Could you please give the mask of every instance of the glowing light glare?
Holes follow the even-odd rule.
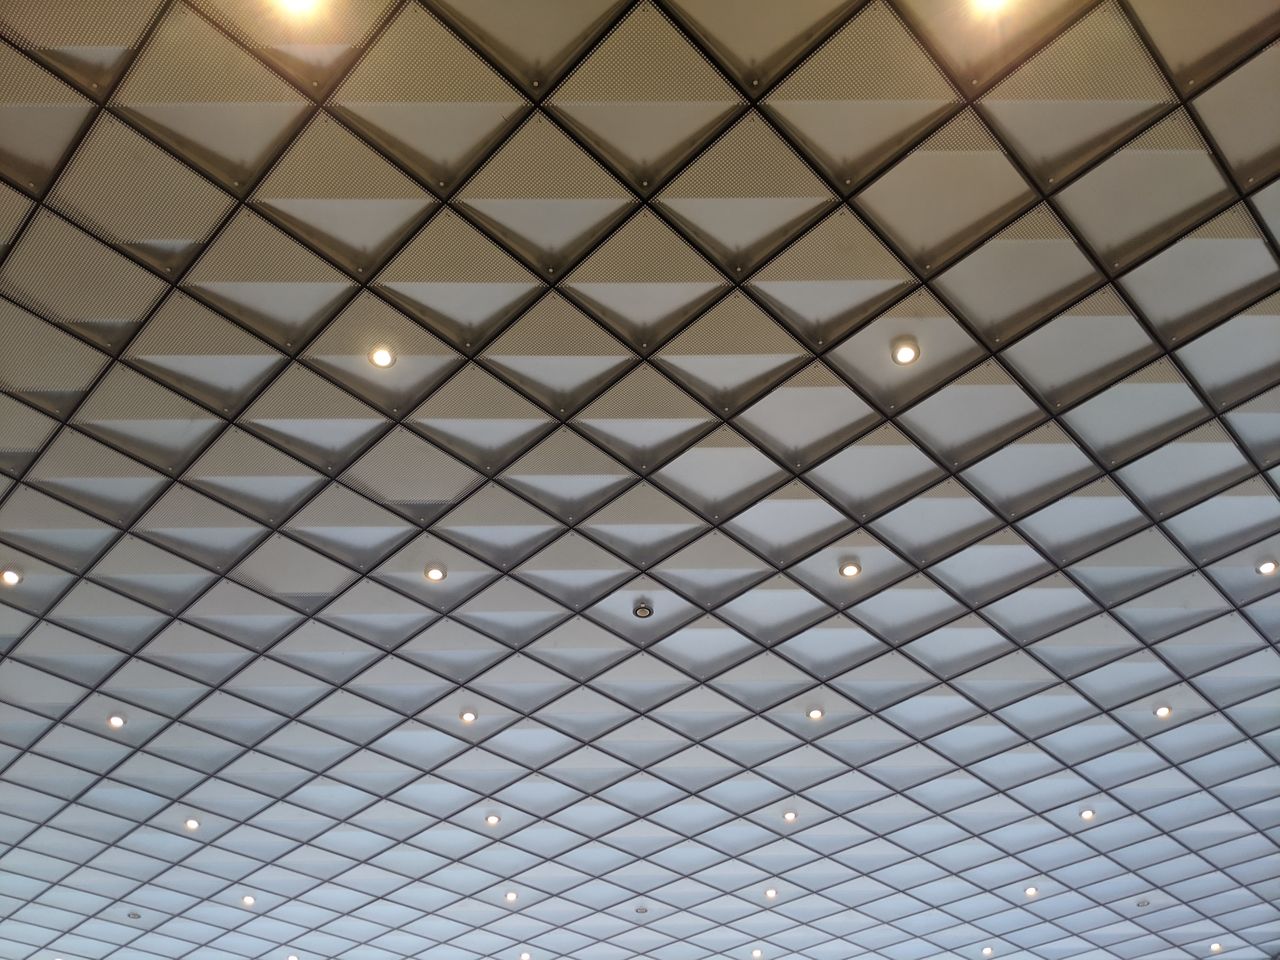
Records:
[[[797,812],[789,810],[783,813],[782,818],[786,823],[794,823],[797,818]]]
[[[1260,563],[1257,567],[1257,571],[1260,575],[1267,576],[1275,575],[1280,568],[1280,564],[1273,560],[1267,560]],[[5,572],[6,582],[9,575],[8,571]]]
[[[387,368],[394,364],[395,360],[395,356],[389,348],[379,347],[371,351],[369,355],[370,362],[374,365],[381,368]]]
[[[12,587],[18,585],[22,579],[22,575],[18,571],[6,568],[0,576],[0,580],[5,586]]]
[[[460,715],[461,722],[465,724],[472,724],[477,718],[476,712],[469,710],[465,710]]]
[[[1080,812],[1080,818],[1085,821],[1090,821],[1094,819],[1096,813],[1091,809],[1085,809]]]
[[[119,729],[124,727],[126,722],[124,717],[118,714],[109,716],[107,720],[108,726],[114,729]]]
[[[519,956],[519,960],[531,960],[531,954],[527,952],[522,952]]]
[[[897,365],[910,365],[920,358],[920,349],[916,339],[908,337],[904,337],[895,340],[891,346],[892,358]]]
[[[318,0],[276,0],[277,4],[282,11],[292,16],[299,17],[308,16],[314,12],[318,5]]]
[[[753,960],[759,960],[763,955],[763,951],[757,948],[752,950],[751,953]]]
[[[251,895],[246,895],[242,897],[242,904],[247,907],[252,907],[256,902],[255,898]]]
[[[981,952],[984,957],[989,957],[993,955],[993,948],[988,946],[983,948]]]
[[[776,889],[770,888],[765,890],[764,894],[767,899],[774,899],[777,897],[777,893]]]
[[[1210,947],[1211,952],[1216,954],[1222,951],[1222,945],[1219,943],[1213,943]]]
[[[858,576],[861,572],[861,567],[856,561],[845,561],[840,566],[839,571],[841,576],[847,578],[853,578]]]
[[[1035,898],[1038,894],[1038,889],[1033,886],[1028,886],[1024,891],[1025,896],[1029,898]]]
[[[999,12],[1006,6],[1007,0],[972,0],[975,10],[982,14],[991,14]]]
[[[518,899],[518,895],[516,891],[507,891],[504,896],[504,899],[508,902],[514,902]]]
[[[1171,716],[1172,710],[1168,705],[1162,705],[1155,708],[1154,713],[1155,716],[1160,719],[1166,719]]]
[[[298,959],[297,955],[292,955],[292,954],[287,957],[287,960],[298,960]]]
[[[199,821],[194,818],[188,818],[184,825],[186,830],[191,831],[195,831],[199,829]]]
[[[447,575],[446,569],[441,566],[431,566],[426,568],[424,576],[431,582],[439,582],[445,579]]]
[[[816,721],[822,719],[824,713],[822,709],[815,707],[808,710],[807,715],[810,720]]]
[[[490,814],[485,817],[485,823],[490,826],[496,826],[501,822],[501,818],[495,814]]]

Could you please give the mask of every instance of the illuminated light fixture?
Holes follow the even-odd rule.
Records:
[[[317,0],[277,0],[278,6],[287,14],[300,17],[309,15],[313,13],[318,5]]]
[[[653,612],[652,606],[646,601],[640,600],[635,605],[633,609],[633,615],[637,618],[642,619],[646,619],[652,616]]]
[[[251,895],[244,895],[242,898],[242,904],[247,907],[252,907],[256,902],[255,898]]]
[[[992,947],[988,946],[983,948],[981,952],[984,957],[989,957],[993,955],[994,951]]]
[[[187,818],[184,824],[186,830],[190,831],[194,831],[198,830],[200,825],[198,820],[194,818]]]
[[[759,948],[751,950],[751,957],[755,960],[759,960],[763,955],[763,951]]]
[[[485,817],[485,823],[490,826],[497,826],[501,821],[501,817],[495,814],[490,814]]]
[[[1159,719],[1166,719],[1170,717],[1172,713],[1172,708],[1166,705],[1161,705],[1154,709],[1154,715]]]
[[[770,899],[776,899],[777,895],[777,890],[773,888],[769,888],[764,891],[765,898]]]
[[[893,341],[891,347],[892,360],[899,365],[909,365],[917,361],[920,356],[920,349],[917,341],[911,337],[900,337]]]
[[[787,823],[794,823],[797,819],[797,812],[789,810],[782,813],[782,819]]]
[[[514,902],[518,899],[518,895],[516,891],[507,891],[504,895],[504,899],[508,902]]]
[[[424,575],[428,581],[437,582],[443,581],[447,575],[446,569],[442,566],[429,566],[424,570]]]
[[[291,954],[285,959],[288,960],[298,960],[298,959],[297,955],[293,955]]]
[[[1001,11],[1006,5],[1007,0],[972,0],[975,10],[982,14],[992,14]]]
[[[471,710],[464,710],[460,715],[461,723],[468,724],[474,723],[477,718],[477,714]]]
[[[1257,571],[1260,575],[1267,576],[1275,575],[1280,568],[1280,565],[1274,560],[1266,560],[1258,564]],[[7,584],[10,572],[6,570],[5,576]]]
[[[522,952],[519,956],[519,960],[531,960],[531,954],[527,952]]]
[[[1214,943],[1210,945],[1210,949],[1212,953],[1220,953],[1223,949],[1221,943]]]
[[[1039,891],[1035,886],[1028,886],[1024,891],[1025,896],[1029,898],[1033,898],[1037,896]]]
[[[113,729],[120,729],[124,727],[126,723],[125,719],[122,715],[114,714],[107,717],[107,725]]]
[[[1095,811],[1091,809],[1085,809],[1080,811],[1079,817],[1085,821],[1092,821],[1095,817]]]
[[[807,711],[807,716],[810,720],[815,721],[822,719],[824,715],[822,708],[814,707]]]
[[[4,586],[11,587],[18,585],[22,581],[22,576],[20,572],[10,569],[6,569],[0,576],[0,581],[3,581]]]
[[[381,368],[388,368],[394,364],[396,358],[394,353],[389,349],[385,347],[378,347],[371,351],[369,355],[370,362],[375,366]]]
[[[849,560],[841,563],[839,569],[840,575],[845,578],[852,578],[857,577],[862,571],[862,567],[855,561]]]

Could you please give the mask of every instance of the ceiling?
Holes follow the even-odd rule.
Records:
[[[0,960],[559,960],[924,960],[1265,960],[1280,950],[1280,574],[1280,397],[1280,5],[1274,0],[656,0],[48,0],[0,0],[0,566],[15,582],[0,587]]]

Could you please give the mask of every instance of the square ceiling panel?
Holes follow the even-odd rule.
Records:
[[[1267,960],[1277,953],[1280,576],[1280,272],[1274,3],[1125,0],[370,0],[0,1],[0,752],[0,960]]]

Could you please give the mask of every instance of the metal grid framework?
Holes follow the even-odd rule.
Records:
[[[0,567],[22,575],[0,598],[0,958],[366,960],[1036,957],[1040,960],[1261,960],[1280,951],[1280,580],[1257,569],[1280,554],[1280,7],[1272,0],[751,1],[462,0],[132,0],[38,4],[0,1],[0,389]],[[889,352],[900,336],[916,338],[920,360],[898,367]]]

